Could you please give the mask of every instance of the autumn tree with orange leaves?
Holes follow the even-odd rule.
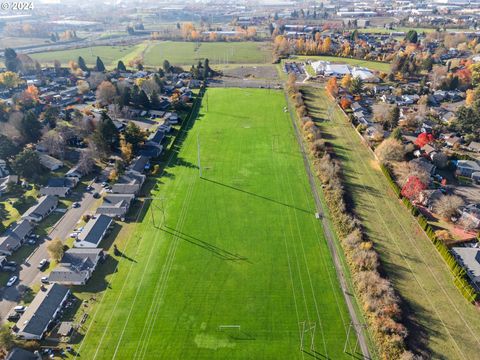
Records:
[[[331,77],[327,82],[326,87],[327,92],[332,96],[335,97],[338,95],[338,87],[337,80],[335,77]]]

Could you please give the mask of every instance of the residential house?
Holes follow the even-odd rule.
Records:
[[[97,209],[97,214],[102,214],[107,215],[113,218],[117,218],[124,219],[129,209],[131,204],[135,198],[135,195],[131,194],[109,194],[104,197],[102,205]]]
[[[423,169],[428,173],[432,175],[434,174],[436,170],[436,166],[430,162],[430,161],[425,158],[421,157],[421,158],[414,159],[409,162],[416,165],[420,168]]]
[[[467,149],[474,152],[480,153],[480,143],[478,142],[473,141],[468,145]]]
[[[22,338],[29,340],[38,340],[42,339],[50,324],[56,319],[62,308],[70,293],[70,290],[62,285],[56,284],[46,285],[46,290],[40,290],[17,323],[18,330],[17,335]]]
[[[22,218],[35,222],[39,222],[46,218],[49,214],[57,208],[58,202],[58,198],[55,196],[47,195],[40,198],[36,204],[28,209],[22,216]]]
[[[138,173],[134,171],[126,171],[118,180],[115,184],[112,185],[112,192],[118,194],[133,194],[137,195],[140,191],[143,184],[147,176]]]
[[[92,275],[100,261],[105,257],[102,249],[92,248],[87,248],[83,249],[77,248],[73,248],[66,251],[59,264],[50,274],[48,278],[49,282],[65,285],[85,285]]]
[[[473,173],[480,172],[480,166],[477,161],[469,160],[458,160],[457,164],[456,175],[471,178],[473,174]]]
[[[65,177],[63,178],[52,178],[48,180],[47,186],[41,188],[39,192],[42,195],[48,195],[60,197],[65,197],[69,196],[72,190],[78,183],[78,178],[72,177]]]
[[[31,233],[33,229],[33,225],[27,220],[21,220],[16,223],[12,224],[4,233],[0,239],[0,254],[5,255],[10,255],[16,250],[25,242],[27,238]]]
[[[42,356],[37,352],[39,351],[35,351],[35,353],[29,351],[22,348],[14,347],[14,348],[10,350],[10,351],[6,357],[5,360],[42,360]]]
[[[40,164],[46,168],[51,171],[55,171],[59,169],[64,166],[63,162],[47,154],[36,151],[39,157]]]
[[[480,204],[469,204],[458,209],[459,213],[460,213],[460,217],[459,221],[460,223],[476,229],[480,228]]]
[[[151,134],[150,134],[140,152],[141,155],[150,157],[154,158],[159,156],[163,151],[163,147],[162,143],[166,136],[164,131],[160,130],[157,130]]]
[[[467,274],[472,281],[478,285],[480,285],[480,249],[475,247],[453,247],[452,252],[464,269],[466,270]]]
[[[150,169],[150,166],[149,157],[140,155],[133,159],[133,160],[129,168],[132,171],[142,174],[145,172],[143,171]]]
[[[108,215],[100,214],[89,220],[81,232],[78,236],[74,244],[74,247],[79,248],[94,248],[98,247],[100,243],[106,235],[111,226],[113,222],[112,218]]]

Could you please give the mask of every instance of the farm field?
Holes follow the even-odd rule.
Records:
[[[70,60],[77,61],[79,56],[83,57],[87,65],[95,66],[97,55],[101,58],[106,67],[115,67],[120,59],[121,59],[127,62],[143,52],[146,46],[146,43],[141,43],[136,45],[116,46],[97,46],[67,50],[53,51],[30,54],[31,59],[37,60],[43,64],[52,64],[56,60],[60,61],[64,67]]]
[[[437,359],[475,359],[480,349],[480,318],[476,309],[463,298],[453,283],[453,278],[442,258],[405,207],[396,198],[369,149],[364,145],[341,111],[336,106],[332,121],[320,121],[325,119],[332,102],[323,89],[310,88],[304,88],[307,105],[315,119],[320,122],[321,133],[333,144],[336,153],[342,161],[347,187],[357,212],[369,236],[374,242],[380,254],[383,266],[397,291],[405,301],[405,310],[408,316],[408,321],[413,330],[408,340],[415,349],[427,349],[429,357]]]
[[[208,89],[195,124],[183,134],[153,192],[139,218],[139,224],[127,223],[127,231],[122,231],[115,242],[123,255],[112,257],[120,263],[116,272],[110,265],[106,279],[100,279],[96,274],[87,287],[75,291],[78,296],[89,298],[93,289],[107,289],[97,299],[82,330],[85,334],[83,340],[76,348],[80,359],[305,359],[311,358],[350,359],[351,355],[343,353],[350,320],[320,223],[314,216],[315,208],[301,156],[288,114],[282,111],[286,104],[283,92],[254,89]],[[316,325],[315,330],[304,334],[304,352],[299,351],[301,323]],[[350,331],[347,351],[355,352],[354,331]],[[201,178],[197,166],[197,147],[200,142]]]
[[[336,63],[344,64],[348,64],[354,66],[369,68],[370,70],[379,71],[387,73],[390,71],[390,64],[388,63],[364,60],[351,58],[347,58],[332,56],[298,56],[294,58],[301,60],[322,61],[328,61]]]
[[[271,51],[268,43],[258,42],[204,42],[200,43],[188,42],[157,41],[159,42],[152,42],[145,54],[145,64],[152,66],[162,66],[164,59],[169,60],[171,64],[178,65],[189,65],[195,64],[200,60],[209,59],[211,66],[224,63],[235,64],[252,64],[269,63],[271,60]]]

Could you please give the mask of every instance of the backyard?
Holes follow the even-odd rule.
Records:
[[[426,351],[428,357],[446,359],[470,359],[476,357],[480,348],[480,322],[477,309],[465,300],[453,283],[453,276],[433,245],[404,206],[395,196],[372,154],[362,141],[338,107],[334,107],[333,116],[329,121],[327,117],[333,101],[326,95],[325,89],[306,87],[303,90],[309,110],[315,121],[319,124],[323,138],[332,143],[336,154],[342,162],[349,195],[369,237],[374,243],[381,257],[383,267],[404,302],[404,309],[411,332],[408,340],[414,350]]]
[[[169,359],[260,359],[351,358],[356,346],[354,331],[348,331],[350,320],[320,223],[315,217],[315,208],[304,166],[288,115],[282,110],[286,104],[283,92],[254,89],[208,89],[198,119],[184,129],[166,164],[164,173],[153,187],[152,195],[138,207],[137,223],[127,223],[115,242],[119,253],[113,253],[87,286],[75,290],[76,295],[88,301],[88,319],[80,330],[83,339],[75,348],[78,357],[88,359],[107,359],[120,358],[139,359],[155,357]],[[303,336],[303,352],[299,351]]]

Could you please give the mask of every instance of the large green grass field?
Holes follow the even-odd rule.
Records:
[[[369,149],[363,143],[342,112],[336,106],[333,118],[326,122],[332,100],[326,96],[324,89],[305,88],[306,103],[314,119],[318,121],[324,138],[332,143],[336,153],[342,161],[348,192],[354,203],[356,211],[362,222],[369,237],[375,244],[386,272],[404,301],[404,309],[411,331],[409,339],[410,345],[417,350],[426,350],[427,354],[426,358],[439,359],[476,359],[480,350],[480,316],[477,309],[463,298],[453,283],[453,278],[445,263],[404,205],[397,199]]]
[[[164,60],[169,60],[170,64],[177,65],[190,66],[209,57],[210,65],[225,64],[262,64],[271,62],[271,51],[268,43],[262,42],[207,42],[203,43],[160,41],[147,41],[136,45],[114,46],[96,46],[67,50],[53,51],[36,53],[29,55],[34,59],[44,64],[51,64],[57,59],[65,66],[70,60],[77,61],[79,56],[83,57],[87,64],[94,66],[98,55],[107,67],[114,67],[120,59],[128,66],[128,61],[138,56],[144,56],[144,65],[158,68],[162,66]]]
[[[315,209],[303,163],[288,115],[282,110],[286,104],[283,92],[254,89],[208,89],[197,120],[179,136],[184,141],[176,149],[152,193],[153,200],[148,200],[137,225],[128,224],[130,231],[121,231],[117,241],[124,256],[115,256],[119,268],[106,278],[105,290],[90,309],[89,318],[81,330],[85,337],[76,347],[79,359],[305,359],[314,358],[347,359],[353,356],[343,352],[350,321],[320,222],[314,216]],[[300,351],[300,337],[303,324],[317,327],[304,333],[304,351]],[[354,353],[356,340],[352,329],[347,344],[347,352]],[[96,276],[84,292],[104,281]],[[201,178],[197,164],[198,148],[200,148]]]
[[[146,46],[145,42],[136,45],[116,46],[96,46],[67,50],[53,51],[30,54],[29,56],[43,64],[51,64],[56,60],[60,61],[64,67],[68,62],[72,60],[76,62],[79,56],[82,56],[87,64],[94,66],[96,62],[97,55],[101,58],[106,67],[113,67],[117,65],[118,60],[123,60],[127,63],[129,59],[131,59],[142,53]]]
[[[168,59],[172,64],[179,65],[190,65],[195,64],[200,60],[209,59],[211,65],[222,64],[248,64],[267,63],[271,62],[271,50],[268,43],[260,42],[204,42],[200,43],[186,42],[159,41],[151,44],[145,54],[145,64],[153,66],[162,66],[163,60]]]

